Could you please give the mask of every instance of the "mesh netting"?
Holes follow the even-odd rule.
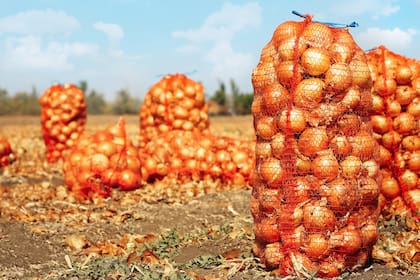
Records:
[[[8,140],[2,136],[0,134],[0,167],[6,166],[14,162],[17,158],[16,152],[13,151],[11,146]]]
[[[420,133],[420,61],[408,58],[390,51],[384,46],[380,46],[367,53],[368,61],[374,83],[372,90],[373,98],[373,107],[371,119],[376,138],[380,146],[380,165],[383,178],[380,190],[381,194],[380,199],[382,208],[390,207],[400,214],[405,213],[405,209],[397,206],[402,205],[402,201],[410,207],[414,216],[420,218]]]
[[[46,148],[46,158],[48,162],[56,162],[62,158],[64,152],[73,146],[75,142],[84,131],[86,120],[86,105],[83,92],[74,85],[67,83],[63,85],[59,84],[55,84],[47,89],[39,99],[41,107],[41,118],[42,132]]]
[[[111,195],[112,188],[118,188],[124,191],[132,190],[140,187],[141,183],[140,166],[138,151],[126,134],[124,118],[120,118],[118,123],[94,134],[90,135],[85,134],[80,137],[69,153],[66,153],[63,166],[65,181],[70,190],[80,199],[93,198],[97,196],[107,197]]]
[[[303,22],[287,21],[277,27],[270,42],[263,48],[259,62],[253,72],[254,99],[252,109],[257,140],[256,149],[256,163],[251,182],[253,189],[251,200],[251,209],[254,220],[254,253],[268,268],[277,269],[283,275],[334,277],[345,271],[362,269],[368,263],[373,245],[377,238],[379,166],[377,162],[378,146],[373,136],[369,115],[372,104],[371,88],[372,82],[365,54],[355,42],[346,28],[333,28],[328,25],[312,21],[309,15]]]
[[[139,146],[143,147],[148,141],[161,133],[173,130],[196,131],[204,132],[209,132],[209,120],[207,108],[205,101],[204,90],[203,86],[199,83],[190,79],[186,75],[180,74],[174,74],[172,75],[167,75],[151,87],[149,91],[146,95],[142,106],[140,110],[140,133]]]

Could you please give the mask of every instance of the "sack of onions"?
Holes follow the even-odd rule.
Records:
[[[380,146],[380,167],[384,178],[380,187],[380,199],[382,207],[395,208],[391,206],[402,198],[411,209],[414,216],[420,217],[420,198],[417,194],[420,188],[420,62],[395,53],[389,50],[384,46],[380,46],[367,53],[368,63],[371,70],[374,84],[372,89],[373,101],[373,108],[371,116],[372,124],[375,136]],[[405,212],[405,209],[394,209],[399,212]]]
[[[160,133],[169,131],[174,129],[188,131],[198,131],[205,132],[209,130],[209,121],[207,105],[205,102],[204,88],[201,84],[188,78],[186,75],[180,74],[166,75],[159,81],[151,87],[145,98],[139,113],[140,117],[140,133],[139,146],[142,147],[151,139]]]
[[[91,135],[84,134],[81,138],[78,139],[77,143],[64,158],[63,168],[65,181],[70,190],[80,199],[89,199],[97,196],[106,197],[110,196],[113,188],[117,188],[123,191],[135,190],[141,186],[140,163],[138,151],[126,134],[124,118],[120,118],[119,122],[115,125],[110,126],[104,130]]]
[[[86,105],[83,92],[73,84],[67,83],[63,85],[59,84],[55,84],[48,88],[39,99],[41,107],[41,118],[42,132],[46,148],[46,160],[51,163],[56,162],[62,158],[64,152],[73,146],[75,142],[84,131],[86,120]]]
[[[355,42],[347,28],[334,28],[329,25],[313,21],[309,15],[302,22],[286,21],[276,28],[271,39],[262,50],[259,62],[252,74],[254,97],[252,108],[257,143],[255,151],[256,163],[250,183],[253,189],[250,203],[254,222],[255,240],[253,250],[267,268],[276,270],[283,275],[296,275],[302,277],[335,277],[346,271],[354,271],[365,267],[370,257],[372,247],[378,237],[378,183],[379,167],[377,162],[378,146],[373,136],[369,113],[372,103],[371,88],[372,82],[365,54]]]
[[[151,181],[167,177],[171,177],[181,182],[186,181],[196,181],[206,179],[215,180],[219,180],[226,185],[233,185],[241,187],[246,186],[252,169],[254,156],[254,143],[235,139],[227,137],[219,137],[197,131],[172,130],[156,136],[143,147],[140,150],[140,158],[142,165],[142,177],[146,180]]]
[[[16,153],[13,151],[9,142],[7,139],[0,135],[0,167],[6,166],[13,163],[15,160],[16,162],[17,157]]]

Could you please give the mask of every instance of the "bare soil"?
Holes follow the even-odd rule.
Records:
[[[19,160],[9,167],[3,168],[0,172],[0,279],[7,279],[246,279],[280,279],[264,269],[252,255],[251,250],[253,242],[252,219],[249,209],[250,188],[225,188],[217,182],[193,182],[182,184],[168,182],[151,184],[143,189],[125,193],[115,192],[111,198],[96,200],[92,202],[77,202],[64,184],[60,163],[48,165],[44,159],[44,149],[38,117],[0,117],[0,134],[7,137],[18,154]],[[412,265],[407,261],[385,263],[382,259],[373,259],[372,264],[361,272],[344,274],[341,278],[358,279],[420,279],[418,265]],[[252,120],[250,116],[240,117],[212,117],[212,133],[253,140]],[[88,118],[88,131],[94,132],[116,122],[118,116],[94,116]],[[128,136],[135,141],[138,130],[138,116],[126,116]],[[382,228],[381,234],[386,235],[389,228]],[[417,231],[417,242],[420,237]]]

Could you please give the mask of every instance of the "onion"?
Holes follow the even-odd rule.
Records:
[[[391,120],[385,116],[381,115],[372,115],[371,118],[371,120],[373,131],[382,134],[388,132],[391,127]]]
[[[270,158],[263,160],[259,167],[259,171],[262,178],[262,179],[266,181],[268,186],[274,188],[279,187],[281,184],[282,180],[284,176],[284,170],[281,164],[281,161],[275,158],[271,157]]]
[[[301,81],[297,86],[294,95],[294,104],[301,108],[313,108],[317,106],[317,105],[322,99],[324,95],[323,91],[324,87],[324,83],[321,79],[315,78],[309,78]]]
[[[285,86],[290,86],[294,83],[299,83],[302,79],[303,72],[303,68],[298,64],[297,66],[296,64],[297,70],[295,74],[294,70],[295,64],[293,60],[289,60],[285,61],[282,61],[276,65],[276,73],[278,82]]]
[[[407,169],[403,171],[403,172],[398,178],[398,180],[403,190],[405,191],[417,188],[419,185],[419,179],[418,175],[414,172],[408,169]]]
[[[325,74],[325,82],[327,89],[328,89],[333,92],[337,92],[345,90],[349,88],[352,82],[352,73],[348,65],[344,63],[335,63],[331,65],[331,66]]]
[[[398,86],[395,93],[395,98],[397,102],[404,106],[410,104],[416,96],[417,94],[415,90],[412,87],[408,86]]]
[[[296,37],[301,31],[303,27],[301,23],[294,21],[286,21],[282,23],[275,29],[275,30],[273,34],[272,39],[276,48],[278,48],[281,42],[287,39],[292,37]]]
[[[271,141],[271,151],[274,157],[280,158],[283,154],[285,149],[286,141],[285,135],[282,133],[280,132],[275,135],[274,136]]]
[[[320,262],[319,267],[318,275],[321,277],[327,278],[331,278],[336,277],[340,275],[342,270],[344,270],[345,266],[345,262],[344,257],[340,254],[332,254],[325,260]]]
[[[419,119],[420,117],[420,98],[416,98],[418,97],[414,98],[412,102],[407,106],[406,111],[408,113],[415,117],[417,119]],[[416,93],[419,94],[420,94],[420,93]],[[420,79],[419,80],[420,82]]]
[[[307,25],[306,25],[302,33],[302,37],[309,46],[318,48],[327,49],[329,48],[332,43],[334,38],[332,30],[327,25],[315,22],[311,22]]]
[[[299,150],[305,155],[311,157],[315,156],[319,152],[328,148],[329,141],[325,127],[309,127],[303,131],[298,140],[298,146]]]
[[[328,51],[324,49],[316,48],[312,47],[305,50],[302,54],[300,58],[301,64],[308,74],[314,76],[318,76],[324,73],[329,69],[330,65],[330,57]]]
[[[349,137],[349,141],[352,147],[352,152],[351,154],[355,156],[360,158],[363,162],[365,160],[371,159],[374,150],[377,146],[377,144],[375,140],[370,133],[365,132],[361,131],[355,135]]]
[[[398,84],[401,85],[406,85],[410,83],[411,82],[412,74],[413,74],[410,67],[405,65],[401,65],[397,67],[395,74],[395,78]]]
[[[256,119],[256,122],[255,127],[257,136],[262,138],[263,139],[270,140],[276,133],[276,125],[274,117],[268,116],[261,116],[260,118]]]
[[[287,99],[288,93],[287,89],[282,86],[282,85],[278,83],[275,83],[266,87],[265,87],[262,93],[262,100],[265,111],[266,112],[270,114],[274,114],[280,110],[284,105]]]
[[[351,48],[347,45],[339,43],[333,43],[328,50],[329,53],[333,62],[348,63],[349,63],[353,54]]]
[[[292,232],[288,231],[286,232],[281,234],[281,240],[283,247],[283,248],[292,249],[296,250],[302,246],[304,241],[306,238],[307,232],[304,226],[301,225],[296,227],[291,231]]]
[[[335,155],[342,156],[346,156],[350,154],[352,149],[352,147],[346,136],[340,135],[338,135],[331,139],[329,146],[333,151]]]
[[[322,184],[320,191],[320,195],[326,198],[328,202],[328,204],[332,210],[337,211],[343,214],[350,209],[352,209],[357,201],[356,191],[356,187],[347,181],[342,178],[338,178],[328,183],[323,185]]]
[[[361,93],[359,89],[355,87],[350,87],[345,94],[342,100],[341,99],[341,104],[347,108],[348,109],[355,109],[359,104],[361,100]]]
[[[282,251],[282,247],[280,243],[278,242],[273,242],[275,243],[270,243],[266,245],[264,252],[264,262],[267,268],[278,268],[283,261],[285,256],[283,252]]]
[[[331,181],[337,177],[339,168],[339,164],[337,160],[333,154],[332,153],[330,154],[320,155],[318,156],[312,161],[311,168],[315,176],[320,179],[324,179],[327,181]]]
[[[378,93],[381,96],[389,96],[394,94],[396,90],[397,86],[396,82],[393,78],[389,77],[385,77],[384,75],[379,75],[375,81],[373,86],[374,92]]]
[[[255,153],[257,158],[267,158],[271,156],[272,151],[270,142],[264,142],[260,141],[256,143],[255,149]],[[274,142],[274,139],[273,140]]]
[[[359,115],[353,114],[344,114],[338,119],[337,123],[337,127],[340,132],[347,136],[356,134],[360,129],[361,124],[361,120]]]
[[[299,175],[304,175],[308,174],[311,170],[311,161],[308,159],[306,159],[298,157],[296,159],[296,170]]]
[[[392,177],[386,177],[382,179],[382,182],[380,188],[381,193],[387,198],[390,199],[392,199],[400,195],[400,188],[396,179]]]
[[[385,108],[385,104],[383,98],[378,95],[372,95],[372,112],[376,114],[380,114],[384,113]]]
[[[309,234],[306,241],[303,246],[302,248],[306,255],[310,257],[311,258],[320,258],[323,256],[327,255],[329,251],[329,244],[324,234],[319,233],[315,233],[313,234]]]
[[[306,45],[305,45],[303,40],[298,40],[298,42],[296,41],[296,37],[294,36],[295,37],[290,37],[280,42],[278,46],[278,51],[277,53],[280,60],[292,60],[294,59],[295,51],[297,52],[297,57],[300,57],[305,50],[306,49]]]
[[[92,169],[90,170],[96,174],[100,173],[109,168],[110,162],[110,161],[106,155],[99,153],[92,155],[90,162],[91,162],[90,169]]]
[[[418,135],[411,135],[404,137],[401,143],[402,147],[406,150],[411,151],[416,151],[420,150],[420,136]]]
[[[254,95],[254,99],[253,99],[251,107],[251,111],[253,115],[258,115],[262,112],[263,96],[261,95]]]
[[[407,162],[408,167],[411,171],[418,172],[420,171],[420,151],[418,148],[418,150],[411,152]]]
[[[335,227],[336,222],[336,218],[334,214],[331,210],[326,207],[319,204],[319,203],[312,202],[307,204],[303,208],[303,223],[307,231],[312,232],[324,232],[333,231]]]
[[[401,105],[398,101],[394,100],[389,100],[388,98],[386,102],[387,108],[387,109],[386,113],[388,117],[394,117],[398,116],[401,112],[402,110]]]
[[[278,208],[280,203],[281,197],[281,193],[279,189],[275,189],[265,188],[259,190],[258,200],[261,208],[264,213],[271,213],[276,209]]]
[[[297,108],[292,108],[290,111],[284,110],[281,113],[279,118],[278,119],[278,127],[284,131],[290,131],[294,133],[300,132],[304,130],[306,127],[306,121],[305,116],[303,111]]]
[[[276,242],[280,240],[280,234],[277,223],[277,219],[274,217],[265,217],[259,222],[254,223],[254,232],[256,240],[259,241],[267,243],[272,243]]]
[[[373,246],[377,241],[379,233],[378,226],[373,222],[368,220],[366,224],[360,230],[362,241],[363,247],[367,248]]]
[[[369,177],[365,178],[361,178],[358,190],[360,195],[361,195],[361,200],[366,204],[372,203],[376,201],[378,199],[379,191],[377,180],[377,178],[372,178]]]
[[[361,249],[362,245],[362,240],[361,236],[360,231],[353,226],[349,225],[343,228],[342,228],[337,231],[333,232],[330,237],[330,243],[332,248],[336,251],[341,253],[350,255],[354,254]]]
[[[359,86],[361,87],[365,87],[371,84],[371,74],[368,66],[366,62],[361,60],[355,59],[354,59],[350,62],[349,67],[351,72],[353,85]]]
[[[401,114],[394,118],[393,122],[393,126],[396,131],[400,134],[402,135],[406,135],[413,134],[413,132],[417,129],[418,131],[418,127],[416,119],[412,115],[408,113],[402,112]]]
[[[382,136],[381,142],[384,147],[390,150],[392,150],[397,149],[401,142],[401,137],[399,133],[393,130],[386,133]]]
[[[377,161],[373,160],[367,160],[362,163],[362,168],[363,172],[366,172],[367,176],[374,179],[377,178],[377,177],[379,173],[379,166]]]
[[[133,170],[127,169],[120,171],[117,174],[117,176],[118,184],[121,190],[126,191],[132,190],[138,188],[140,183],[140,178],[137,172],[136,174]]]
[[[346,178],[354,178],[358,177],[362,167],[362,162],[359,157],[351,156],[347,156],[345,159],[340,162],[341,174]]]

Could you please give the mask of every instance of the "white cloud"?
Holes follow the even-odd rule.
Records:
[[[124,32],[122,28],[117,24],[100,22],[96,22],[94,25],[94,28],[100,31],[104,32],[110,41],[116,42],[120,40],[124,37]]]
[[[68,34],[79,28],[80,24],[78,20],[62,11],[57,11],[49,9],[45,10],[32,10],[19,13],[15,15],[0,18],[0,34],[5,33],[32,34],[30,35],[51,34]]]
[[[44,69],[53,70],[68,70],[74,68],[70,61],[70,57],[74,57],[87,55],[95,53],[97,46],[93,44],[76,42],[66,43],[55,41],[48,42],[45,46],[43,43],[42,38],[35,36],[24,36],[20,37],[11,37],[6,40],[5,47],[2,59],[3,63],[12,69],[17,68],[40,70]]]
[[[230,40],[236,32],[240,31],[245,28],[259,25],[261,21],[261,8],[258,3],[249,3],[242,5],[236,5],[229,3],[225,3],[220,11],[214,13],[207,17],[202,26],[197,29],[182,31],[176,31],[172,33],[172,36],[176,38],[184,38],[192,42],[198,43],[219,40]]]
[[[208,16],[201,26],[195,29],[176,31],[172,33],[172,37],[186,39],[188,43],[178,48],[177,51],[187,54],[201,55],[209,66],[202,70],[198,69],[199,72],[206,72],[210,77],[205,78],[208,80],[220,80],[233,79],[240,84],[245,84],[249,85],[249,74],[252,70],[254,59],[254,54],[239,52],[233,48],[232,43],[235,36],[238,33],[248,28],[258,26],[262,20],[261,14],[262,10],[258,3],[249,3],[241,5],[237,5],[229,3],[225,3],[220,10]]]
[[[413,40],[414,34],[415,36],[418,32],[413,29],[401,30],[400,28],[388,29],[382,29],[374,27],[373,28],[369,28],[365,31],[357,35],[357,41],[360,46],[365,49],[369,49],[380,45],[384,45],[388,48],[396,52],[404,50],[409,48]]]
[[[388,16],[399,11],[401,6],[394,4],[395,0],[353,0],[351,1],[321,1],[321,3],[316,2],[317,8],[324,7],[328,6],[329,14],[336,15],[337,18],[351,16],[356,16],[364,14],[369,14],[373,18],[378,18],[384,16]],[[319,5],[323,2],[324,5]],[[321,10],[320,12],[325,12]]]

